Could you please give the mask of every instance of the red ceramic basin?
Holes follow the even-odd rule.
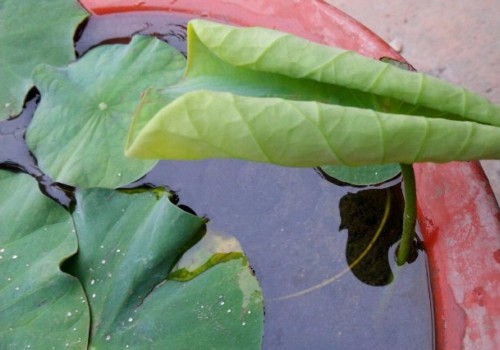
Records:
[[[485,176],[478,162],[454,163],[444,164],[418,164],[414,166],[416,173],[419,224],[422,232],[428,257],[435,316],[436,346],[438,350],[474,349],[481,350],[500,350],[500,210]],[[94,14],[103,14],[120,12],[157,10],[210,19],[243,26],[262,26],[289,32],[320,43],[346,48],[377,59],[384,56],[404,60],[390,46],[365,27],[334,7],[318,0],[293,1],[287,0],[143,0],[80,0],[84,7]]]

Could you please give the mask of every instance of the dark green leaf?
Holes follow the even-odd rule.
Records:
[[[141,92],[149,86],[157,87],[166,86],[177,81],[182,74],[185,63],[183,56],[174,49],[158,39],[141,36],[136,36],[129,45],[113,45],[99,47],[89,52],[80,60],[66,68],[57,68],[44,65],[37,68],[34,75],[35,81],[42,94],[42,99],[27,133],[28,145],[35,155],[42,170],[58,182],[80,187],[90,187],[95,186],[112,188],[121,186],[131,182],[142,176],[152,168],[156,162],[126,159],[123,152],[132,114],[140,98]]]
[[[0,120],[17,115],[21,112],[26,93],[30,90],[33,85],[31,75],[33,68],[42,63],[58,66],[65,65],[74,59],[73,36],[77,26],[87,17],[87,13],[79,5],[77,1],[71,0],[54,0],[48,1],[26,0],[2,0],[0,6]]]
[[[351,167],[338,165],[324,166],[320,168],[326,175],[345,183],[358,186],[379,184],[391,179],[398,175],[401,172],[399,164],[387,164],[383,165],[375,165]]]
[[[199,267],[199,262],[183,262],[176,268],[196,272],[185,282],[167,279],[182,254],[204,234],[205,226],[204,220],[183,211],[171,203],[167,193],[130,191],[124,192],[100,189],[77,190],[77,205],[73,215],[78,233],[80,249],[76,258],[67,267],[80,278],[88,296],[92,314],[91,346],[97,349],[199,349],[207,348],[229,349],[238,344],[238,348],[259,349],[262,333],[262,298],[259,286],[252,274],[245,259],[240,252],[205,269],[195,271]]]
[[[81,284],[73,277],[61,272],[59,264],[77,251],[77,241],[71,218],[67,211],[41,193],[36,182],[28,175],[11,173],[0,169],[0,348],[16,350],[21,349],[86,349],[88,332],[90,321],[88,306]]]

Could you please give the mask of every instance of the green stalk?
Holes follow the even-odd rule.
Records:
[[[401,166],[403,178],[403,188],[405,200],[405,204],[403,218],[403,227],[402,236],[396,260],[398,265],[400,266],[407,262],[412,250],[415,232],[416,216],[416,197],[415,176],[413,168],[411,164],[400,164]]]

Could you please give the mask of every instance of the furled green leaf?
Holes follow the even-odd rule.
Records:
[[[462,160],[496,158],[500,156],[498,106],[461,88],[418,73],[406,71],[388,63],[371,60],[350,52],[315,44],[287,34],[260,28],[238,28],[197,20],[190,22],[188,30],[188,65],[184,80],[162,91],[149,91],[135,116],[129,135],[126,152],[129,156],[143,158],[191,159],[212,158],[237,158],[289,166],[345,165],[354,166],[375,164]]]
[[[354,167],[339,165],[327,165],[319,168],[323,175],[331,178],[342,183],[358,186],[362,186],[380,184],[389,180],[397,176],[401,171],[400,164],[376,164],[374,165],[367,165]],[[387,57],[384,57],[379,60],[393,65],[397,67],[411,71],[416,71],[413,67],[407,63],[403,62]]]
[[[136,36],[129,45],[119,45],[101,46],[89,52],[81,59],[65,68],[57,68],[49,66],[40,66],[35,70],[34,77],[37,86],[41,91],[42,99],[27,133],[27,143],[35,155],[42,170],[58,182],[80,187],[117,187],[131,182],[142,176],[153,167],[154,161],[131,160],[122,155],[132,113],[138,102],[142,91],[151,86],[155,87],[166,86],[178,80],[182,73],[185,63],[183,56],[174,49],[157,39],[140,36]]]
[[[324,174],[337,180],[352,185],[360,186],[367,185],[373,185],[382,183],[395,177],[402,171],[398,164],[386,164],[380,165],[376,165],[370,165],[353,167],[337,165],[328,165],[320,168]]]
[[[198,90],[227,91],[239,95],[261,97],[279,97],[294,100],[316,101],[333,104],[364,108],[371,108],[379,111],[408,114],[417,112],[427,116],[442,116],[442,112],[416,105],[405,103],[399,100],[359,90],[355,90],[345,86],[326,83],[320,80],[300,79],[284,74],[267,71],[254,70],[236,65],[232,62],[223,60],[214,53],[214,49],[205,45],[198,37],[198,32],[194,29],[197,24],[206,22],[192,21],[188,27],[188,66],[184,78],[179,83],[162,90],[158,95],[162,95],[165,100],[169,102],[185,93]],[[267,30],[261,29],[263,37],[268,34]],[[238,44],[244,46],[249,43],[243,42]],[[449,114],[450,118],[461,118]],[[285,56],[281,59],[286,62],[287,57]]]
[[[205,221],[180,209],[171,203],[167,193],[160,190],[150,191],[117,191],[101,189],[77,190],[76,197],[77,204],[73,215],[77,229],[80,249],[76,258],[68,264],[68,269],[81,279],[88,297],[92,315],[91,347],[98,349],[201,349],[260,348],[263,322],[262,296],[257,282],[251,273],[245,258],[239,253],[204,270],[194,273],[184,282],[168,279],[172,270],[184,252],[201,238],[205,229]],[[176,269],[195,270],[200,264],[183,262]]]
[[[64,208],[42,195],[35,180],[24,174],[17,174],[0,170],[0,348],[6,350],[31,349],[86,349],[90,319],[88,305],[81,285],[76,279],[62,272],[59,268],[60,263],[77,251],[77,241],[70,214]]]
[[[85,19],[88,14],[73,0],[54,0],[48,1],[26,0],[2,0],[0,6],[0,120],[17,115],[21,112],[26,93],[30,90],[33,85],[31,75],[33,68],[39,64],[44,63],[58,66],[67,64],[74,59],[73,38],[77,25]]]
[[[367,58],[354,52],[322,45],[285,33],[257,27],[249,28],[240,28],[203,20],[190,21],[189,30],[190,40],[197,46],[203,45],[217,58],[235,67],[244,68],[255,71],[279,74],[304,81],[311,80],[349,88],[395,99],[414,105],[422,106],[458,116],[464,119],[491,125],[500,126],[500,105],[491,104],[484,98],[460,87],[428,75],[399,68],[392,64]],[[196,51],[190,56],[195,59]]]
[[[243,97],[228,93],[197,91],[183,95],[162,109],[140,132],[127,150],[128,155],[138,157],[151,157],[175,159],[236,158],[288,166],[305,167],[333,164],[355,165],[387,163],[411,163],[423,161],[442,162],[446,161],[494,158],[500,156],[500,128],[471,122],[459,122],[443,119],[391,114],[360,109],[305,101],[293,101],[276,98]]]

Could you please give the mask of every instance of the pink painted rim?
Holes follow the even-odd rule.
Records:
[[[429,269],[435,313],[436,348],[440,350],[472,349],[483,350],[500,349],[500,211],[490,186],[478,162],[454,163],[443,164],[415,164],[419,221],[429,259]],[[319,0],[292,1],[288,0],[147,0],[143,1],[125,0],[80,0],[84,7],[94,14],[103,14],[120,12],[158,10],[193,17],[200,17],[243,26],[262,26],[289,32],[320,43],[346,48],[377,59],[384,56],[404,60],[389,45],[365,27],[333,6]]]

